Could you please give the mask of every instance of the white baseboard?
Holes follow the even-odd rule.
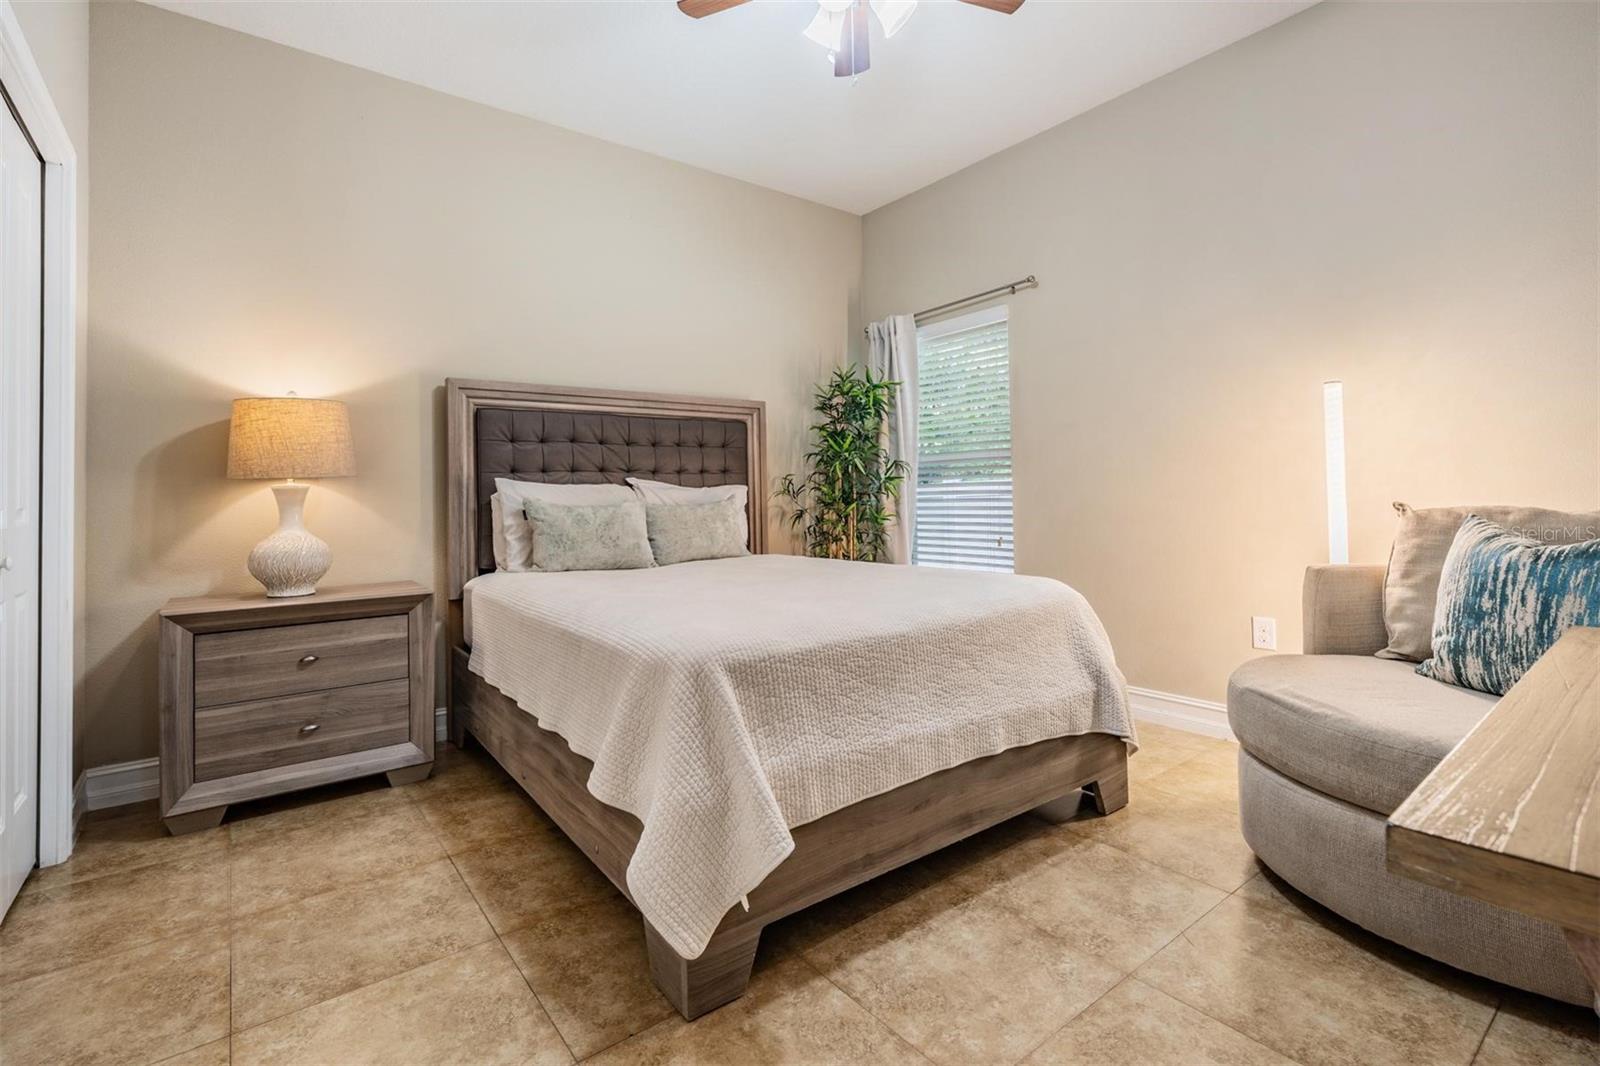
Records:
[[[159,761],[154,758],[92,768],[81,774],[75,786],[73,811],[75,828],[85,813],[155,799],[159,794]],[[440,742],[446,738],[447,709],[439,706],[435,711],[435,739]]]
[[[155,757],[123,763],[91,768],[84,772],[85,809],[92,811],[141,802],[157,798],[159,794],[159,761]]]
[[[76,841],[84,817],[88,812],[87,785],[87,771],[79,774],[74,784],[73,793],[72,818],[72,838]]]
[[[1134,717],[1139,720],[1220,739],[1234,740],[1224,705],[1191,697],[1131,686],[1129,690],[1130,706]]]

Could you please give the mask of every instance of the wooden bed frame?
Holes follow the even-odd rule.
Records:
[[[646,921],[644,931],[652,977],[676,1009],[690,1020],[740,996],[748,983],[762,928],[771,922],[1019,814],[1037,808],[1054,818],[1076,809],[1079,789],[1087,790],[1102,815],[1123,807],[1128,797],[1126,744],[1108,734],[1050,739],[965,763],[859,802],[793,829],[794,852],[748,896],[749,908],[731,907],[699,958],[682,959]],[[742,421],[748,433],[752,550],[765,550],[764,406],[761,402],[548,387],[451,379],[446,382],[449,514],[449,732],[458,747],[471,736],[492,755],[630,901],[625,873],[642,828],[635,816],[597,801],[586,789],[592,764],[516,705],[512,699],[470,671],[462,633],[462,587],[479,572],[476,414],[483,409],[595,412],[652,418]]]

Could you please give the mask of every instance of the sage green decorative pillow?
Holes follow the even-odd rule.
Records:
[[[649,545],[657,565],[746,555],[746,509],[740,500],[729,498],[713,502],[685,504],[645,503]]]
[[[546,572],[646,568],[654,565],[647,531],[644,505],[635,500],[609,504],[563,504],[528,498],[524,503],[525,514],[533,531],[531,554],[532,569]]]

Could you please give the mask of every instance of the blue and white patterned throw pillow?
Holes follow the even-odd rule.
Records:
[[[1544,545],[1473,514],[1464,520],[1452,543],[1442,572],[1432,634],[1433,656],[1419,664],[1416,672],[1443,682],[1504,695],[1569,626],[1600,626],[1600,539],[1565,545]]]

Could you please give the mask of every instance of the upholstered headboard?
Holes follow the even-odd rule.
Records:
[[[494,568],[488,504],[499,477],[566,484],[624,483],[628,476],[698,487],[732,484],[751,485],[749,512],[752,552],[765,550],[764,402],[578,389],[450,379],[446,383],[449,489],[449,596],[458,600],[466,580]]]

